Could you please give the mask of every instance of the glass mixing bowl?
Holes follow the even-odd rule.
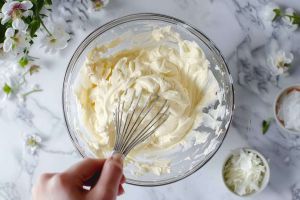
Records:
[[[138,34],[151,31],[155,27],[171,26],[172,29],[180,34],[183,39],[195,41],[203,50],[211,64],[210,68],[217,80],[220,87],[224,92],[220,104],[225,106],[226,111],[222,117],[221,125],[215,131],[206,127],[200,127],[199,131],[203,130],[210,133],[206,142],[198,145],[193,145],[185,151],[172,155],[168,155],[167,159],[171,160],[171,172],[159,176],[149,173],[141,176],[130,173],[133,169],[132,166],[125,166],[124,171],[127,183],[142,186],[154,186],[168,184],[182,179],[192,174],[206,164],[213,156],[219,148],[223,141],[227,133],[231,120],[234,104],[234,100],[232,80],[226,63],[220,52],[210,39],[209,39],[202,33],[190,25],[182,21],[172,17],[158,14],[144,13],[127,16],[114,20],[98,28],[87,37],[77,48],[70,61],[65,75],[63,87],[63,107],[66,124],[73,143],[79,152],[84,157],[96,157],[82,138],[88,133],[80,123],[80,119],[78,112],[74,90],[76,79],[89,51],[97,45],[106,43],[129,31],[133,34]],[[129,48],[132,44],[132,41],[125,41],[118,50]]]

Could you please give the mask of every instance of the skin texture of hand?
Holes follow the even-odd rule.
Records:
[[[123,165],[121,157],[118,154],[106,160],[92,159],[86,159],[68,169],[64,173],[42,174],[33,188],[32,193],[33,200],[115,200],[117,196],[123,194],[124,192],[122,185],[125,181],[125,178],[123,174]],[[83,188],[83,186],[90,186],[89,190]]]

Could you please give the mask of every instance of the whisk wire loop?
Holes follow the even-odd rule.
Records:
[[[127,149],[121,150],[124,151],[124,155],[126,155],[137,145],[143,142],[153,134],[167,119],[166,114],[167,110],[168,112],[169,107],[167,107],[163,113],[159,117],[149,128],[145,130],[141,133],[137,133],[138,137],[133,139],[129,145],[128,144]],[[154,127],[151,131],[150,129],[153,127]],[[155,128],[154,125],[155,125],[156,125]],[[148,131],[150,132],[147,132]]]
[[[160,97],[156,95],[153,100],[152,94],[148,98],[138,113],[139,104],[142,96],[141,97],[141,93],[134,104],[134,98],[132,98],[126,111],[124,110],[125,104],[124,99],[121,103],[121,98],[119,98],[118,104],[115,111],[114,116],[115,125],[116,133],[116,139],[114,148],[114,152],[120,153],[125,156],[137,145],[143,142],[148,138],[167,120],[169,107],[167,104],[167,100],[159,107],[157,112],[153,115],[149,115],[152,111],[154,107],[158,104]],[[146,117],[148,121],[145,121]],[[122,118],[125,117],[125,120]]]
[[[123,136],[125,133],[125,137],[124,139],[125,141],[120,148],[121,149],[122,149],[124,145],[130,137],[131,136],[129,131],[129,133],[127,133],[128,128],[130,124],[130,123],[128,123],[126,130],[124,132],[124,128],[123,131]],[[128,116],[131,115],[130,118],[130,120],[128,121],[131,122],[134,114],[138,106],[141,96],[141,94],[140,94],[138,99],[133,110],[131,114],[127,114],[126,118],[126,120]],[[131,103],[128,109],[128,112],[130,112],[130,109],[132,104]],[[124,127],[125,127],[127,120],[124,125]]]

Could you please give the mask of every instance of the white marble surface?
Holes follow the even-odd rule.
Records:
[[[64,19],[73,18],[73,22],[69,23],[69,29],[74,32],[72,40],[67,48],[58,54],[52,55],[45,54],[36,46],[32,54],[40,58],[38,62],[42,68],[40,73],[30,78],[30,84],[38,83],[44,91],[32,95],[28,98],[25,105],[21,105],[14,99],[0,102],[0,110],[0,200],[25,200],[30,199],[30,192],[32,184],[42,172],[59,172],[81,159],[78,155],[70,141],[63,117],[61,96],[63,79],[67,64],[76,47],[93,29],[115,18],[129,14],[141,12],[152,12],[165,14],[173,16],[192,24],[211,38],[223,53],[227,60],[235,83],[236,109],[232,124],[225,141],[215,156],[201,169],[189,177],[176,183],[165,186],[149,188],[125,185],[125,194],[119,199],[141,200],[164,200],[168,199],[177,200],[187,199],[192,200],[231,200],[240,199],[229,192],[224,186],[221,176],[221,169],[225,156],[233,149],[246,146],[253,147],[268,157],[270,161],[271,175],[270,184],[262,193],[249,199],[262,200],[300,200],[300,138],[280,133],[275,123],[272,123],[270,130],[266,135],[262,135],[260,130],[262,120],[272,117],[272,103],[278,91],[286,85],[300,83],[300,29],[293,32],[281,25],[268,24],[262,20],[259,14],[267,2],[263,0],[141,0],[112,0],[105,9],[97,13],[88,12],[89,19],[77,8],[85,8],[77,2],[73,5],[66,0],[62,0],[75,14],[71,17],[67,15],[65,10],[60,6],[56,16],[61,16],[64,12]],[[281,77],[277,85],[272,82],[262,63],[266,60],[271,42],[279,44],[281,48],[293,52],[295,59],[292,65],[291,75],[287,77]],[[24,148],[23,134],[36,134],[42,136],[42,144],[35,155],[28,154]],[[285,7],[291,7],[300,12],[300,4],[298,0],[280,1],[276,2]],[[57,6],[60,1],[56,0],[53,6]]]

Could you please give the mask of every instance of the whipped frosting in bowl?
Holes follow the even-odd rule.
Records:
[[[67,125],[74,144],[82,155],[103,158],[110,156],[115,141],[115,131],[113,113],[120,96],[125,95],[125,90],[133,99],[140,95],[145,98],[152,94],[156,94],[162,98],[167,100],[170,106],[168,120],[148,139],[137,147],[126,157],[124,171],[128,183],[140,185],[159,185],[173,182],[181,179],[191,174],[202,166],[215,152],[222,142],[230,123],[233,105],[233,94],[230,76],[225,63],[218,51],[207,38],[195,29],[190,29],[196,33],[189,32],[184,25],[172,18],[150,14],[139,14],[125,17],[109,23],[98,29],[87,38],[78,48],[70,62],[67,72],[64,87],[64,108]]]

